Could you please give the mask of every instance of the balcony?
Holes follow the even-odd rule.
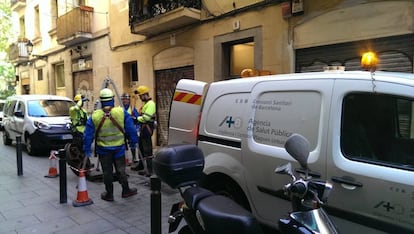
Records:
[[[9,60],[14,64],[18,64],[27,62],[29,57],[26,47],[28,40],[24,38],[22,38],[17,41],[18,42],[12,43],[9,47]]]
[[[129,14],[131,33],[140,35],[151,36],[177,29],[200,21],[200,17],[201,0],[164,0],[148,1],[152,4],[143,4],[144,0],[139,0],[137,1],[130,1],[129,6],[130,11]]]
[[[56,29],[57,41],[59,44],[69,46],[87,41],[92,39],[91,23],[92,21],[93,8],[86,6],[81,6],[76,8],[75,8],[64,15],[58,17],[56,25]]]
[[[14,11],[18,11],[22,9],[26,6],[26,0],[11,0],[11,10]]]

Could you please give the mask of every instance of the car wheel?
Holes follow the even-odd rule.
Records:
[[[4,131],[3,134],[3,141],[4,145],[10,145],[12,144],[12,140],[10,139],[8,134],[7,131]]]
[[[32,155],[36,155],[37,151],[33,144],[32,143],[32,138],[33,137],[29,136],[27,138],[26,136],[26,140],[25,142],[26,146],[26,150],[28,154],[34,156]]]

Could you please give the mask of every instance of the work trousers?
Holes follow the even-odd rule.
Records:
[[[143,158],[145,161],[147,166],[148,172],[151,176],[152,172],[152,160],[153,152],[152,141],[151,137],[142,137],[141,135],[140,139],[139,144],[140,153],[141,151]]]
[[[99,155],[99,160],[100,160],[103,172],[103,178],[105,186],[107,193],[112,194],[113,194],[113,183],[114,179],[113,168],[115,168],[116,175],[118,179],[118,182],[121,184],[123,193],[124,192],[129,191],[129,187],[126,172],[125,173],[126,166],[125,159],[125,155],[121,157],[115,158],[113,153],[109,153],[104,155]]]

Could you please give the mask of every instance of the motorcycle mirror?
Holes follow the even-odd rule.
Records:
[[[306,138],[299,134],[295,134],[297,133],[291,135],[288,139],[285,144],[285,148],[287,151],[294,159],[298,161],[302,168],[308,169],[307,168],[307,161],[309,154],[310,143],[309,142]]]

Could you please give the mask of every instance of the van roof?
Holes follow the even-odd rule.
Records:
[[[30,100],[46,99],[57,100],[66,100],[71,101],[71,99],[67,97],[63,96],[53,95],[49,95],[31,94],[28,94],[24,95],[16,95],[10,96],[6,99],[13,99]]]
[[[256,83],[257,81],[276,80],[302,80],[325,79],[344,79],[367,80],[372,80],[372,78],[381,81],[396,82],[414,85],[414,74],[410,73],[392,72],[388,72],[378,71],[373,73],[365,71],[328,71],[324,72],[297,73],[281,74],[265,76],[251,77],[246,78],[236,79],[214,82],[215,83],[237,82],[238,83],[242,82],[251,83],[251,82]]]

